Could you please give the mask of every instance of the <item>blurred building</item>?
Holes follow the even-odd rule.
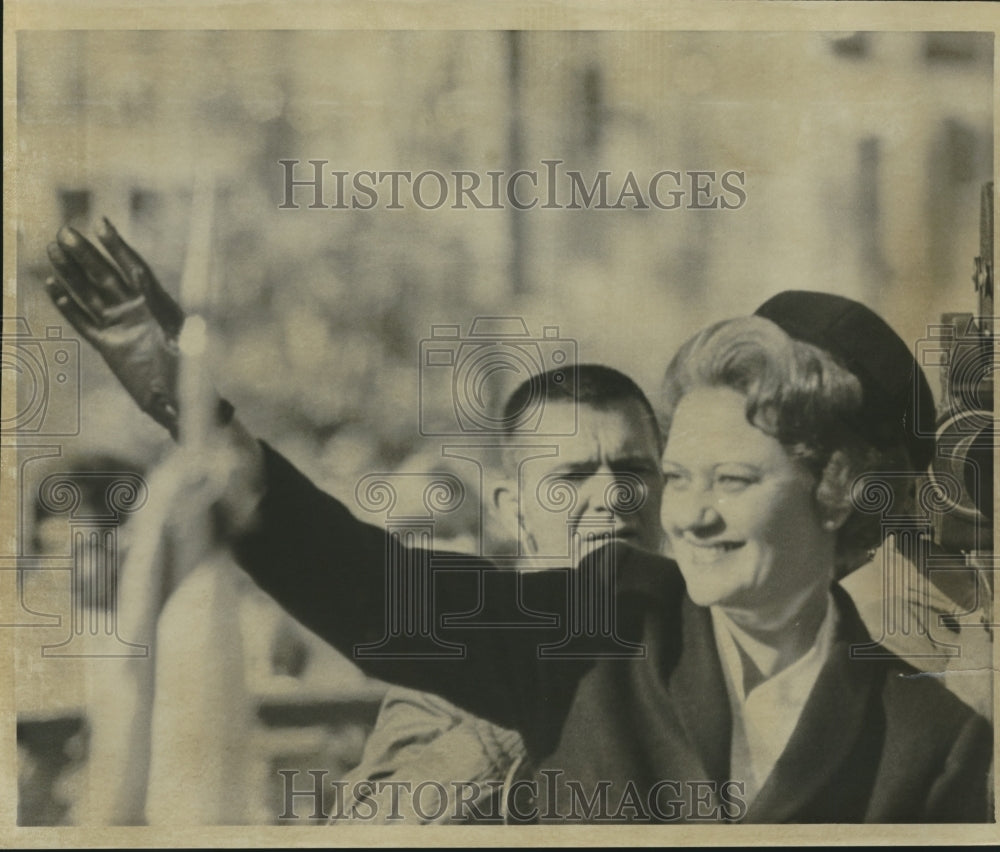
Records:
[[[217,176],[217,330],[230,356],[218,371],[245,412],[260,400],[262,432],[328,432],[347,420],[375,424],[389,452],[411,441],[416,344],[437,322],[467,322],[479,312],[524,314],[534,332],[544,322],[587,344],[583,358],[611,361],[654,387],[667,357],[687,331],[713,319],[750,310],[773,291],[798,285],[864,298],[913,340],[943,311],[970,302],[968,281],[978,241],[978,188],[992,173],[992,36],[978,33],[148,32],[25,32],[19,35],[19,258],[26,285],[44,271],[44,245],[61,222],[87,227],[99,214],[113,218],[173,285],[183,262],[194,162],[206,162]],[[642,187],[658,170],[743,170],[747,200],[739,210],[457,210],[451,209],[283,210],[283,158],[302,161],[296,178],[309,177],[308,159],[328,160],[328,170],[476,170],[544,170],[543,159],[558,159],[590,180],[605,169],[613,196],[631,170]],[[42,316],[34,287],[21,286],[26,314]]]

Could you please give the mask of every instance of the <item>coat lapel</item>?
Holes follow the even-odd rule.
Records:
[[[670,689],[683,726],[703,764],[704,779],[723,781],[728,778],[731,746],[731,724],[730,705],[708,608],[695,606],[685,594],[681,609],[682,650],[670,680]]]
[[[750,805],[745,821],[770,823],[796,820],[796,815],[829,780],[850,751],[861,732],[867,705],[880,666],[867,661],[852,661],[850,654],[851,644],[870,641],[851,602],[839,587],[833,589],[838,615],[838,628],[828,661],[822,669],[787,746],[755,800]]]

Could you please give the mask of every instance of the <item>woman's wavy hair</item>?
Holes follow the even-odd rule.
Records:
[[[850,496],[856,479],[867,472],[905,471],[913,468],[903,443],[880,450],[860,437],[857,424],[863,396],[861,382],[826,351],[788,336],[780,327],[765,318],[751,316],[713,324],[684,343],[666,370],[661,401],[657,413],[663,435],[669,437],[672,416],[680,400],[690,391],[702,387],[728,387],[745,395],[747,421],[779,441],[790,455],[804,464],[816,477],[815,496],[822,513],[837,516],[848,515],[838,532],[835,558],[838,579],[868,561],[882,540],[881,516],[857,511]],[[912,494],[897,492],[895,506],[906,505]]]

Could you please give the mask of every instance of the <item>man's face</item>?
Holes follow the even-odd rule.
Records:
[[[662,484],[657,435],[648,413],[637,400],[626,400],[601,408],[569,402],[557,402],[546,414],[549,424],[564,425],[567,432],[572,431],[575,416],[577,421],[575,434],[542,442],[557,446],[551,456],[529,459],[509,471],[510,486],[497,492],[498,505],[505,502],[518,516],[521,551],[529,557],[580,557],[611,538],[654,552],[661,542],[660,511]]]

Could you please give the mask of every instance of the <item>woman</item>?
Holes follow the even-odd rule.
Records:
[[[791,337],[775,322],[758,316],[721,323],[698,334],[681,349],[667,371],[662,422],[668,438],[664,456],[664,524],[689,597],[697,606],[708,607],[713,637],[721,664],[731,718],[730,774],[746,781],[745,795],[750,807],[761,793],[790,793],[776,782],[799,746],[815,754],[800,753],[798,772],[808,770],[812,784],[821,776],[830,733],[858,735],[872,748],[870,737],[890,709],[900,677],[908,674],[897,660],[876,673],[871,661],[851,661],[852,647],[868,643],[854,608],[835,582],[870,559],[881,538],[880,517],[852,507],[851,488],[857,477],[877,471],[896,490],[894,511],[903,514],[911,493],[900,474],[926,467],[927,448],[919,436],[891,426],[931,397],[926,386],[914,397],[912,375],[922,378],[904,344],[872,313],[845,299],[814,293],[783,293],[757,312],[796,327],[800,338],[823,339],[828,349]],[[865,370],[865,381],[838,361],[854,359],[859,333],[867,346],[875,337],[883,365],[895,361],[888,384]],[[824,714],[819,694],[837,688],[863,688],[867,679],[882,701],[841,693],[838,712],[862,713],[853,731],[845,718]],[[885,783],[872,788],[867,813],[891,787]],[[810,743],[800,735],[812,726],[817,740]],[[839,334],[828,336],[832,324],[841,323]],[[890,743],[882,741],[876,753],[883,756]],[[846,788],[858,787],[856,775]]]
[[[850,486],[862,473],[921,471],[930,457],[922,425],[933,414],[926,382],[907,347],[876,315],[856,302],[822,294],[791,292],[767,302],[756,317],[716,325],[685,344],[668,369],[662,416],[667,433],[663,519],[676,561],[616,545],[595,550],[576,570],[539,572],[483,602],[475,570],[493,570],[486,560],[406,550],[383,530],[362,524],[266,445],[249,444],[227,406],[219,406],[222,439],[245,454],[238,498],[253,494],[258,477],[263,486],[253,527],[236,538],[235,549],[245,570],[302,623],[354,658],[367,672],[402,685],[439,693],[473,713],[522,732],[534,772],[512,788],[508,802],[513,819],[556,821],[938,822],[990,820],[992,732],[986,721],[935,682],[888,654],[856,658],[851,651],[872,641],[835,579],[864,561],[879,541],[879,518],[855,509]],[[172,388],[165,373],[151,393],[149,365],[161,360],[156,334],[120,334],[116,324],[159,325],[161,338],[177,335],[162,320],[164,297],[147,269],[111,230],[101,240],[122,271],[112,270],[76,232],[69,232],[50,255],[65,284],[48,285],[58,307],[99,350],[135,398],[170,428],[178,406],[153,404]],[[433,571],[429,634],[399,624],[388,577],[402,578],[404,588],[420,588]],[[572,604],[581,587],[613,613],[612,630],[567,638],[583,616]],[[494,625],[518,622],[521,607],[559,615],[555,627],[502,629]],[[446,627],[443,616],[480,610],[492,629]]]
[[[561,630],[440,631],[438,639],[466,644],[466,660],[359,660],[372,674],[439,693],[523,734],[535,772],[511,796],[511,816],[533,820],[904,822],[989,820],[989,782],[992,734],[988,723],[939,685],[889,654],[855,659],[852,650],[871,643],[851,602],[834,581],[869,558],[880,539],[880,517],[853,508],[851,485],[864,472],[916,472],[928,462],[928,448],[909,413],[929,404],[926,386],[907,347],[878,317],[856,303],[822,294],[785,293],[763,307],[760,316],[722,323],[699,334],[682,348],[667,372],[663,419],[666,435],[663,518],[676,562],[624,548],[605,548],[581,566],[595,587],[614,585],[619,632],[594,638],[587,657],[551,655]],[[243,564],[255,579],[305,623],[343,649],[382,637],[384,534],[355,522],[335,501],[317,491],[272,451],[266,450],[268,492],[260,505],[262,524],[238,546]],[[572,617],[562,572],[543,572],[525,585],[525,606]],[[469,612],[479,603],[458,576],[436,575],[436,613]],[[881,353],[874,371],[845,369],[857,349],[857,334]],[[510,598],[483,602],[498,624],[515,604]],[[787,316],[807,321],[794,339],[778,324]],[[330,610],[347,588],[355,605]],[[801,338],[824,339],[826,350]]]

